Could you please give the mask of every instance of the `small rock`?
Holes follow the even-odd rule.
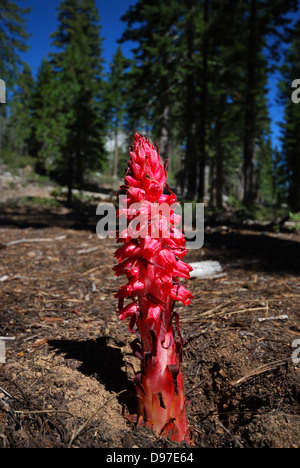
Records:
[[[190,265],[193,269],[193,270],[190,274],[191,279],[192,278],[205,279],[205,278],[212,277],[222,272],[222,268],[221,264],[217,261],[212,261],[208,260],[210,261],[204,261],[200,262],[190,263]]]

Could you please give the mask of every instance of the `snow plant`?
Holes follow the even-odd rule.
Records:
[[[131,332],[139,331],[141,339],[135,339],[131,346],[134,354],[141,362],[141,370],[135,374],[134,381],[138,397],[139,415],[138,424],[151,428],[156,434],[178,442],[185,441],[190,442],[190,433],[186,415],[187,402],[184,393],[183,379],[180,367],[182,361],[183,339],[180,331],[179,316],[174,307],[176,300],[188,305],[193,296],[180,282],[180,278],[188,279],[192,268],[182,260],[186,253],[186,241],[181,229],[177,228],[181,223],[181,217],[173,212],[178,204],[176,196],[170,189],[167,183],[167,170],[160,157],[158,147],[139,134],[135,134],[125,179],[125,184],[121,188],[121,193],[126,194],[125,207],[118,210],[117,216],[127,218],[126,229],[117,231],[117,242],[124,244],[116,251],[115,256],[120,263],[114,267],[116,276],[125,275],[128,280],[127,285],[122,285],[115,297],[119,299],[118,308],[119,319],[129,319],[129,328]],[[169,206],[169,216],[159,208]],[[134,229],[129,228],[134,224]]]

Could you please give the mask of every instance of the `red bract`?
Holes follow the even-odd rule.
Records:
[[[140,415],[139,423],[153,429],[156,434],[167,437],[170,432],[172,441],[190,441],[189,429],[186,414],[186,400],[184,395],[183,380],[180,368],[182,357],[183,340],[179,328],[179,315],[174,310],[174,301],[180,301],[187,306],[193,296],[186,288],[179,283],[179,278],[189,278],[191,267],[182,261],[186,253],[184,237],[181,230],[176,228],[182,219],[173,212],[177,197],[170,190],[166,183],[167,177],[166,167],[162,163],[158,150],[149,140],[136,133],[130,153],[130,159],[124,185],[120,188],[127,193],[127,207],[118,211],[119,217],[125,216],[129,225],[125,230],[117,233],[117,241],[124,244],[114,253],[119,262],[114,268],[116,276],[126,275],[128,280],[127,285],[122,286],[116,296],[119,300],[119,319],[130,319],[129,328],[131,332],[137,325],[142,341],[135,340],[132,346],[134,353],[141,361],[141,371],[137,373],[134,379],[137,391]],[[131,224],[136,220],[135,234]],[[167,206],[170,212],[165,214]],[[134,206],[138,202],[138,207]]]

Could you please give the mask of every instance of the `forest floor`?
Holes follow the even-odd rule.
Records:
[[[155,436],[150,430],[137,427],[125,417],[136,412],[136,401],[132,381],[134,367],[137,371],[140,363],[131,356],[129,343],[136,337],[129,333],[126,323],[119,321],[114,296],[123,280],[113,276],[115,243],[112,239],[100,240],[95,233],[97,219],[86,206],[73,210],[60,206],[13,204],[4,195],[0,201],[0,336],[14,339],[6,341],[6,364],[0,364],[0,447],[20,448],[25,447],[165,448],[186,447],[185,443],[177,444]],[[218,260],[222,266],[222,274],[206,279],[191,279],[186,282],[196,298],[189,307],[176,306],[180,313],[182,332],[185,342],[182,367],[186,397],[190,402],[187,411],[194,448],[235,447],[300,448],[300,365],[296,364],[295,357],[300,357],[300,261],[300,236],[295,233],[271,233],[254,224],[250,227],[236,226],[206,226],[205,243],[202,249],[189,251],[185,261]]]

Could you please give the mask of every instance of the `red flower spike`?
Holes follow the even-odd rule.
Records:
[[[157,147],[141,135],[135,134],[124,184],[121,188],[126,191],[127,204],[118,214],[127,217],[128,228],[117,235],[117,242],[124,244],[114,253],[120,264],[114,267],[117,276],[126,275],[128,281],[127,285],[123,285],[115,296],[119,299],[119,319],[130,318],[129,329],[133,333],[133,327],[137,325],[141,338],[141,345],[133,347],[134,354],[141,360],[141,371],[137,373],[134,379],[139,403],[139,424],[152,428],[157,435],[167,437],[171,434],[171,440],[190,442],[190,433],[185,411],[187,406],[184,391],[182,374],[180,370],[183,342],[179,327],[179,314],[174,311],[174,301],[182,301],[186,306],[194,296],[184,287],[179,284],[178,278],[189,278],[191,267],[182,261],[186,253],[184,235],[177,227],[182,219],[174,211],[177,199],[166,183],[167,177],[166,166],[162,163]],[[140,208],[136,210],[129,207],[140,202]],[[137,218],[140,222],[139,228],[133,223]],[[166,216],[166,207],[169,207],[169,216]],[[124,301],[129,299],[130,303],[124,306]],[[170,194],[163,194],[165,188]],[[175,316],[175,327],[172,326]],[[138,234],[132,237],[134,231]]]

